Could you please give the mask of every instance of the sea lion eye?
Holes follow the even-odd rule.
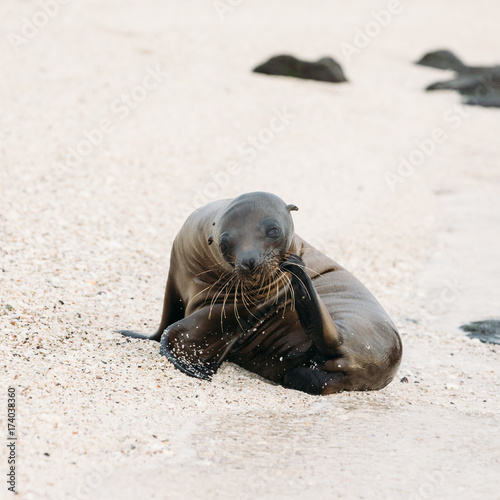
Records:
[[[280,229],[276,227],[272,227],[274,228],[270,228],[267,232],[267,236],[272,237],[276,237],[280,235]]]

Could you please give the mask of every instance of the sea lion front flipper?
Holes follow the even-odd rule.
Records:
[[[299,255],[291,254],[287,260],[280,265],[281,269],[290,273],[292,277],[291,281],[295,296],[295,305],[299,319],[304,330],[321,354],[338,354],[336,348],[342,344],[342,338],[340,333],[332,319],[327,309],[316,292],[312,281],[304,269],[304,262]]]
[[[234,344],[242,333],[234,325],[230,325],[229,319],[225,319],[221,328],[221,321],[222,305],[217,304],[211,308],[206,306],[183,319],[169,326],[162,335],[160,343],[160,353],[172,362],[176,368],[193,377],[208,380],[214,375],[231,350]]]
[[[487,82],[485,78],[478,75],[468,76],[458,77],[454,79],[445,81],[437,82],[426,87],[426,91],[439,90],[455,90],[465,94],[470,93],[477,89],[483,89],[483,94],[486,94],[488,90]],[[478,91],[477,95],[481,95]]]

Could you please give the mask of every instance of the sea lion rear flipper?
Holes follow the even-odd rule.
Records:
[[[169,359],[176,368],[193,377],[208,380],[216,373],[219,367],[226,358],[241,334],[227,332],[236,332],[236,327],[224,324],[224,333],[222,330],[220,316],[222,306],[214,305],[211,311],[209,306],[204,307],[192,314],[168,327],[162,335],[160,343],[160,353]]]
[[[138,332],[127,330],[115,330],[114,333],[119,333],[127,337],[146,340],[150,340],[159,341],[161,337],[161,332],[157,331],[154,333],[149,335],[140,333]]]

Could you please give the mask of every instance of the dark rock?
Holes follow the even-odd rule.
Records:
[[[282,55],[273,57],[263,64],[256,67],[253,71],[257,73],[261,73],[270,75],[287,76],[298,78],[329,82],[335,83],[346,82],[347,80],[340,65],[336,61],[329,57],[322,58],[316,62],[312,62],[302,61],[292,56],[286,55]]]
[[[406,376],[402,378],[401,378],[400,382],[403,383],[408,383],[409,381],[407,377]]]
[[[484,320],[482,321],[477,321],[467,324],[460,326],[461,329],[469,333],[466,335],[470,338],[476,338],[483,342],[487,343],[500,344],[500,320]]]
[[[416,64],[442,69],[450,69],[456,71],[456,77],[451,80],[434,83],[426,88],[427,91],[440,90],[454,90],[465,96],[464,100],[464,104],[485,106],[486,107],[500,107],[500,66],[484,67],[474,67],[465,65],[462,61],[451,52],[446,50],[440,50],[435,52],[431,52],[423,56]]]
[[[454,55],[451,51],[447,50],[437,50],[439,51],[430,52],[426,54],[418,61],[415,63],[417,64],[444,70],[448,69],[453,70],[458,72],[463,71],[466,67],[458,57]]]
[[[328,81],[332,81],[337,83],[346,82],[348,81],[346,77],[340,64],[336,62],[333,58],[329,57],[325,57],[318,60],[317,63],[308,63],[318,66],[324,65],[329,71],[331,76],[332,76],[332,80],[326,80]]]

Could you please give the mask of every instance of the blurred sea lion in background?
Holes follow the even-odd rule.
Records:
[[[303,61],[292,56],[288,55],[279,55],[271,58],[264,63],[254,68],[253,72],[265,74],[269,75],[284,76],[336,83],[348,82],[340,64],[330,57],[324,57],[315,62]]]
[[[483,67],[481,66],[467,66],[454,54],[448,50],[438,50],[424,55],[416,64],[427,66],[439,69],[452,70],[456,72],[456,77],[451,80],[434,83],[425,89],[429,91],[436,90],[454,90],[465,96],[463,104],[478,105],[486,107],[500,107],[500,66]]]

